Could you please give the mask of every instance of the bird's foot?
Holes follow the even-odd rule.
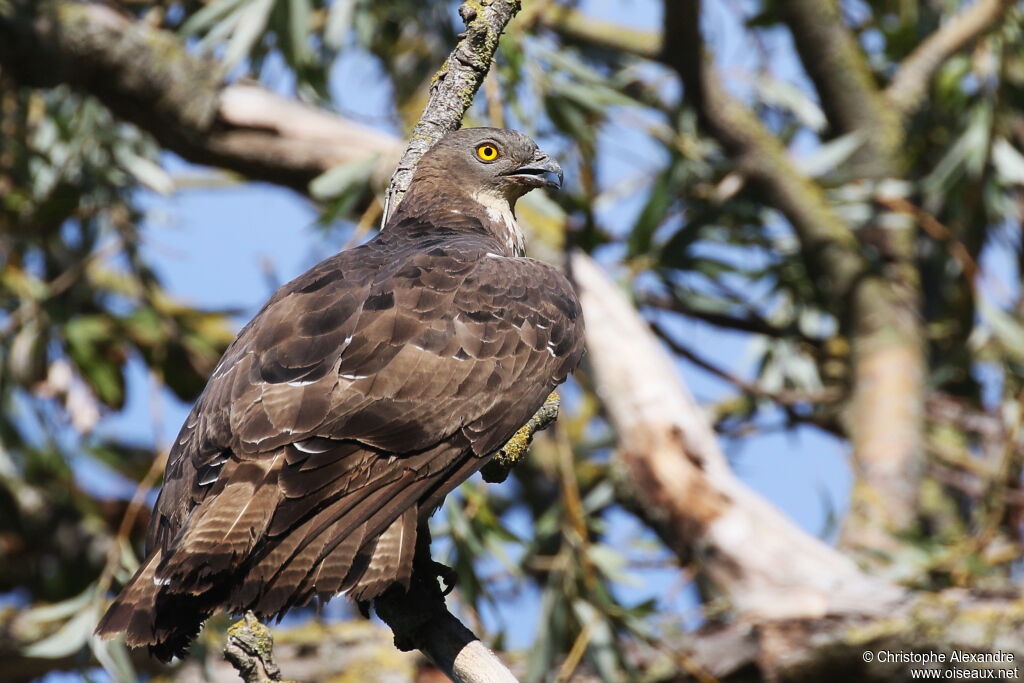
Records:
[[[536,413],[527,424],[523,425],[516,433],[492,458],[482,469],[481,473],[484,480],[490,483],[501,483],[505,481],[512,468],[522,460],[529,450],[536,432],[544,430],[554,422],[558,415],[560,406],[560,399],[557,393],[551,393]]]

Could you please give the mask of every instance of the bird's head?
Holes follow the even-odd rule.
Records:
[[[525,238],[515,218],[514,209],[517,200],[532,189],[542,187],[559,188],[562,180],[562,169],[543,152],[531,138],[516,131],[493,128],[468,128],[449,133],[424,154],[418,165],[406,195],[383,229],[390,230],[392,226],[433,224],[451,229],[485,229],[512,255],[525,254]]]
[[[544,187],[556,189],[561,186],[563,174],[560,166],[546,155],[529,136],[513,130],[481,127],[462,129],[449,133],[424,155],[417,167],[416,179],[431,177],[444,180],[471,195],[485,194],[504,198],[513,207],[516,200],[534,188]]]

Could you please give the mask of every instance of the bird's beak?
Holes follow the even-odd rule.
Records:
[[[561,187],[564,173],[558,163],[545,156],[533,161],[506,174],[509,177],[533,187],[542,187],[557,189]]]

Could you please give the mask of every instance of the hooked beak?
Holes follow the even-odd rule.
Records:
[[[534,187],[544,187],[552,189],[557,189],[561,187],[564,173],[558,163],[545,156],[540,159],[536,159],[504,175],[521,183]]]

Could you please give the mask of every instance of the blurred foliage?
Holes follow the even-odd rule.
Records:
[[[163,289],[148,251],[138,199],[146,192],[178,192],[151,138],[116,120],[98,102],[61,87],[46,92],[21,89],[0,74],[0,403],[0,590],[20,605],[58,604],[25,612],[20,625],[35,643],[27,654],[63,662],[89,640],[83,610],[97,610],[109,583],[130,570],[146,514],[122,524],[128,501],[107,499],[79,488],[73,467],[87,458],[136,483],[150,473],[155,445],[117,442],[97,435],[96,425],[125,406],[128,365],[137,363],[184,402],[194,398],[231,334],[224,312],[191,309]],[[540,3],[515,20],[502,43],[493,77],[504,123],[536,135],[563,162],[570,185],[555,201],[531,196],[520,212],[552,249],[567,222],[570,240],[606,261],[620,261],[635,301],[679,355],[733,388],[713,409],[721,432],[735,438],[806,424],[842,436],[841,400],[846,395],[849,353],[843,322],[816,296],[790,228],[713,141],[699,133],[672,72],[626,49],[571,39],[540,19],[558,3]],[[788,50],[772,0],[725,8],[752,46],[753,61],[738,67],[743,96],[851,227],[864,233],[894,221],[915,220],[929,363],[929,536],[913,541],[921,588],[959,585],[1001,590],[1015,580],[1022,504],[1018,439],[1023,401],[1024,332],[1020,277],[1024,263],[1024,44],[1019,6],[990,36],[944,63],[911,126],[900,162],[901,178],[869,182],[844,175],[844,163],[862,142],[855,136],[833,137],[808,83],[774,67]],[[505,487],[468,484],[437,522],[462,581],[458,593],[471,616],[527,589],[539,592],[541,608],[528,667],[530,681],[566,680],[581,665],[605,681],[652,680],[686,667],[664,645],[683,631],[683,615],[666,612],[667,598],[633,604],[619,597],[646,562],[674,565],[673,553],[648,533],[630,545],[609,540],[609,519],[624,512],[608,451],[610,439],[585,371],[568,393],[559,432],[539,439],[532,457]],[[346,50],[371,56],[388,82],[394,121],[407,130],[421,110],[431,78],[460,31],[455,2],[340,0],[130,0],[123,8],[216,56],[229,79],[289,74],[296,97],[333,107],[332,67]],[[878,82],[958,8],[957,3],[917,0],[845,2],[846,20],[864,47]],[[370,166],[331,170],[311,186],[332,229],[350,230]],[[745,337],[752,371],[739,377],[735,360],[686,343],[693,321]],[[102,665],[123,677],[134,675],[123,651],[92,645]],[[496,113],[482,95],[468,122],[481,125]],[[866,234],[864,259],[880,265],[885,259]],[[721,610],[712,589],[700,587],[705,610]],[[638,14],[659,13],[654,3],[635,1]],[[71,666],[92,666],[80,655]]]

